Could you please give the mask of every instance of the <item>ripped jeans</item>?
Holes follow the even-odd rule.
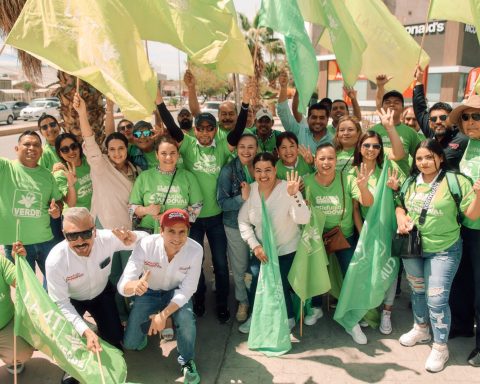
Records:
[[[435,343],[442,344],[447,343],[451,324],[451,315],[449,303],[449,298],[452,282],[460,262],[462,251],[462,241],[460,238],[450,247],[444,251],[432,253],[424,253],[424,258],[412,259],[403,259],[404,266],[409,284],[412,291],[411,298],[415,324],[426,324],[428,315],[432,329]]]

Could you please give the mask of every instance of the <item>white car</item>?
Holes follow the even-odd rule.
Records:
[[[218,115],[219,107],[222,102],[218,101],[208,101],[204,103],[201,109],[201,113],[206,112],[211,113],[218,121]]]
[[[51,116],[58,117],[59,115],[59,111],[60,103],[56,101],[50,100],[33,100],[31,104],[23,109],[20,113],[19,118],[26,121],[30,119],[38,119],[41,115],[46,114],[53,115]]]
[[[13,110],[6,105],[4,104],[0,104],[0,122],[5,122],[9,125],[13,123],[14,119],[14,115]]]

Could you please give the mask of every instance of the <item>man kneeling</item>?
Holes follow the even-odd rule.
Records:
[[[141,350],[147,346],[147,335],[155,335],[164,329],[166,319],[171,315],[177,328],[177,346],[179,355],[178,360],[181,365],[185,383],[194,384],[201,382],[193,360],[194,356],[196,333],[196,327],[191,298],[196,291],[200,274],[203,254],[202,246],[188,237],[190,224],[187,212],[180,209],[168,209],[161,218],[161,233],[157,235],[151,235],[141,240],[134,249],[118,285],[119,293],[127,297],[136,295],[133,307],[130,314],[124,340],[125,349]]]

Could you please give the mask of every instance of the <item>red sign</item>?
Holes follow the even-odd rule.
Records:
[[[480,76],[480,67],[476,67],[478,68],[475,68],[470,71],[468,76],[464,94],[464,98],[467,99],[471,93],[475,92],[473,91],[474,87]]]
[[[416,82],[415,78],[410,85],[403,93],[404,98],[413,98],[413,90]],[[424,70],[423,80],[422,80],[424,87],[424,93],[426,96],[427,92],[428,74],[428,70],[429,66],[426,66]]]

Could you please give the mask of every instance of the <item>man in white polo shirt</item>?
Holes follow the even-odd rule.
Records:
[[[165,328],[165,321],[171,315],[177,328],[177,347],[179,355],[178,361],[181,365],[184,376],[184,383],[195,384],[200,383],[200,378],[193,360],[195,350],[196,328],[191,297],[196,292],[201,269],[203,254],[202,246],[188,237],[190,224],[188,213],[180,209],[175,208],[165,211],[161,219],[161,234],[145,237],[136,246],[117,286],[119,293],[127,297],[136,295],[133,307],[130,314],[124,340],[124,348],[129,349],[141,350],[147,346],[147,335],[157,334]]]

